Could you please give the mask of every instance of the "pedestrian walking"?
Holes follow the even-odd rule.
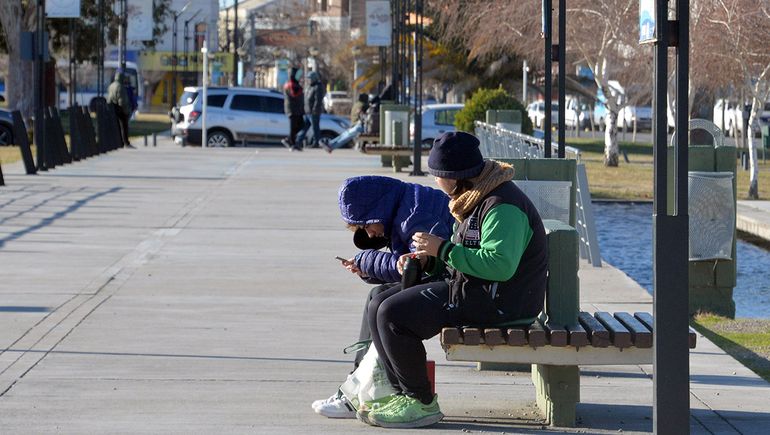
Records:
[[[308,76],[310,81],[310,85],[305,95],[305,112],[303,129],[296,138],[296,143],[301,143],[305,140],[308,130],[312,127],[312,139],[310,143],[310,147],[318,147],[320,138],[320,118],[323,111],[323,98],[325,94],[325,90],[322,83],[320,75],[315,71],[311,71]]]
[[[129,98],[128,92],[124,84],[124,73],[119,69],[115,74],[113,82],[109,86],[107,90],[107,102],[112,108],[118,120],[121,132],[123,147],[134,148],[130,143],[129,138],[128,121],[132,111],[132,103]]]
[[[290,129],[289,136],[281,141],[283,145],[293,151],[302,151],[301,145],[294,140],[303,128],[304,118],[304,102],[303,89],[296,77],[299,69],[293,66],[290,70],[290,75],[288,80],[284,86],[284,93],[285,97],[284,104],[284,113],[288,116],[290,124]]]

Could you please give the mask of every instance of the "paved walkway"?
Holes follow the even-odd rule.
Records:
[[[770,201],[766,200],[751,201],[747,200],[738,200],[736,225],[737,229],[748,233],[766,240],[770,242]]]
[[[386,432],[355,421],[326,419],[311,412],[310,402],[333,393],[352,365],[340,349],[356,340],[361,309],[368,287],[341,269],[334,257],[352,254],[351,234],[339,220],[336,193],[343,178],[363,174],[393,175],[374,157],[343,149],[330,156],[316,149],[297,154],[275,147],[220,149],[180,148],[162,140],[159,146],[112,152],[35,176],[24,176],[21,164],[3,166],[7,185],[0,188],[0,429],[8,434],[47,433],[361,433]],[[534,389],[527,373],[475,372],[471,364],[446,362],[436,339],[428,341],[428,356],[437,361],[437,389],[446,418],[430,432],[538,433],[644,433],[652,430],[652,366],[583,367],[579,427],[566,430],[543,428],[534,406]],[[760,434],[770,425],[770,386],[701,336],[691,356],[691,433]],[[594,268],[581,264],[582,303],[586,308],[608,310],[651,310],[651,297],[628,277],[610,266]],[[433,185],[433,179],[397,174],[399,178]]]

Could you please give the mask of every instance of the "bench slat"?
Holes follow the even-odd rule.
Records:
[[[531,325],[527,331],[528,344],[532,347],[541,347],[547,344],[546,334],[544,329],[538,320]]]
[[[617,347],[624,348],[631,346],[631,335],[629,331],[608,312],[595,312],[594,317],[602,323],[609,331],[612,344]]]
[[[651,332],[653,331],[653,317],[650,313],[644,312],[635,312],[634,317],[638,320]]]
[[[484,343],[489,346],[493,346],[502,345],[506,343],[506,339],[504,335],[504,331],[498,328],[487,328],[483,330],[484,337]]]
[[[563,347],[567,345],[568,341],[568,332],[564,327],[553,322],[546,322],[545,329],[548,335],[548,340],[550,345],[558,347]]]
[[[653,331],[653,317],[650,313],[642,312],[635,312],[634,317],[647,327],[651,331]],[[691,349],[695,348],[697,343],[697,335],[696,331],[692,328],[688,326],[688,344]]]
[[[441,332],[441,342],[446,345],[462,344],[461,331],[457,328],[444,327]]]
[[[647,329],[644,325],[629,313],[625,312],[615,312],[614,317],[629,330],[634,346],[641,348],[647,348],[652,347],[652,332]]]
[[[463,344],[468,345],[479,345],[481,342],[482,331],[479,328],[467,327],[462,329]]]
[[[507,344],[510,346],[523,346],[527,345],[526,331],[522,328],[509,328],[507,331]]]
[[[585,312],[579,312],[579,323],[585,328],[592,346],[597,347],[608,347],[610,343],[609,332],[604,326],[589,313]]]
[[[579,324],[573,325],[567,325],[567,329],[569,332],[569,345],[576,347],[587,346],[590,344],[586,330]]]
[[[696,347],[697,338],[697,334],[695,330],[691,327],[688,327],[689,332],[688,335],[688,340],[689,348],[692,349]]]

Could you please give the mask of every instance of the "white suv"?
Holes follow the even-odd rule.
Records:
[[[210,87],[207,91],[207,146],[218,147],[228,147],[237,142],[277,143],[289,134],[289,119],[284,113],[284,95],[276,90],[249,88],[224,88]],[[178,142],[184,138],[189,144],[200,144],[202,137],[202,121],[200,117],[202,109],[202,89],[198,87],[186,87],[180,99],[180,108],[174,108],[170,114],[172,118],[172,134]],[[320,126],[321,138],[332,139],[350,127],[349,119],[322,113]],[[312,128],[308,134],[312,136]]]

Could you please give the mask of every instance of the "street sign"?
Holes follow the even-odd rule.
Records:
[[[390,5],[390,1],[366,1],[366,25],[367,31],[366,42],[367,46],[391,46],[391,34],[392,30]]]
[[[655,0],[640,0],[639,5],[639,44],[652,43],[657,42],[656,27]]]
[[[153,38],[153,29],[154,25],[153,12],[153,0],[128,0],[127,7],[127,25],[126,38],[131,41],[151,41]]]
[[[80,0],[47,0],[45,8],[47,18],[76,18],[80,17]]]

